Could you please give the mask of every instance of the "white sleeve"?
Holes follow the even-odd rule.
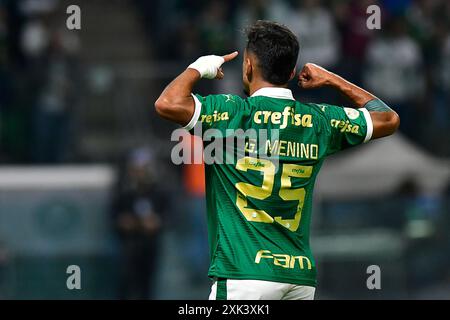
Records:
[[[195,106],[193,115],[191,119],[183,128],[183,129],[190,130],[197,124],[200,114],[201,110],[201,103],[197,97],[193,94],[191,94],[194,100]]]
[[[372,137],[373,131],[373,124],[369,111],[365,108],[364,108],[359,109],[363,112],[367,125],[367,129],[366,136],[364,140],[364,143],[368,142]]]

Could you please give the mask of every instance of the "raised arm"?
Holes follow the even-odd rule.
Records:
[[[158,114],[164,118],[182,125],[186,125],[193,116],[195,105],[192,95],[193,86],[202,78],[215,79],[222,79],[224,75],[221,67],[223,63],[233,59],[238,55],[237,51],[224,56],[217,56],[213,55],[200,57],[183,72],[170,83],[163,91],[155,103],[155,108]]]
[[[306,89],[328,86],[335,88],[341,92],[347,97],[359,108],[365,108],[369,111],[373,124],[373,130],[372,139],[381,138],[393,134],[398,128],[400,123],[400,119],[396,112],[390,108],[382,101],[372,94],[337,75],[317,65],[308,62],[303,68],[299,76],[299,86]]]

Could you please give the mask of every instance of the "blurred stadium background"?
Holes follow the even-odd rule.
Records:
[[[318,299],[450,298],[450,2],[445,0],[300,0],[271,1],[265,0],[194,1],[94,0],[68,1],[46,0],[0,0],[0,299],[51,298],[61,299],[102,298],[205,299],[209,292],[203,177],[201,165],[174,166],[170,159],[170,133],[176,126],[157,118],[152,105],[164,85],[198,56],[211,53],[222,54],[243,48],[245,38],[240,30],[256,19],[276,20],[289,26],[300,37],[301,49],[299,64],[314,62],[332,70],[373,91],[398,110],[402,121],[399,135],[329,158],[319,177],[316,188],[312,244],[319,266]],[[198,93],[241,93],[240,60],[227,65],[225,81],[202,81]],[[335,92],[326,89],[303,93],[293,85],[297,99],[346,104]],[[382,8],[382,30],[367,30],[366,25],[366,7],[375,3]],[[66,30],[66,7],[75,3],[81,7],[81,30]],[[66,267],[79,264],[82,274],[82,290],[66,289]],[[382,290],[367,290],[366,267],[379,264],[382,274]]]

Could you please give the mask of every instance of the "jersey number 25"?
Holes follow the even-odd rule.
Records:
[[[263,173],[263,182],[261,186],[257,186],[247,183],[239,182],[234,185],[238,191],[237,194],[236,205],[247,220],[253,222],[272,223],[276,222],[293,232],[297,230],[300,224],[303,206],[306,193],[304,188],[291,188],[292,184],[291,177],[304,178],[309,178],[312,173],[312,166],[306,166],[291,164],[282,164],[281,186],[279,193],[280,198],[287,201],[298,201],[297,209],[293,219],[284,219],[280,216],[271,216],[266,211],[247,207],[248,203],[247,197],[263,200],[271,196],[274,184],[276,167],[271,161],[264,159],[259,159],[251,157],[243,157],[237,161],[236,169],[247,172],[247,170],[255,170]]]

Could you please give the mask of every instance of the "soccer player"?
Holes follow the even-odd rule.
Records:
[[[192,94],[194,85],[201,79],[223,79],[222,64],[236,58],[237,52],[222,56],[213,55],[200,57],[168,85],[155,103],[158,114],[191,130],[198,124],[204,130],[213,128],[222,132],[232,129],[278,130],[278,137],[267,141],[266,148],[256,149],[250,146],[255,142],[247,141],[244,155],[232,163],[214,163],[206,166],[206,195],[210,252],[210,267],[208,275],[214,280],[209,299],[313,299],[316,285],[316,267],[309,245],[312,197],[315,179],[325,158],[341,150],[393,134],[399,126],[399,116],[384,103],[372,94],[315,64],[307,63],[298,76],[298,84],[303,90],[328,86],[342,92],[356,108],[342,107],[329,104],[306,103],[295,100],[287,85],[296,75],[296,63],[299,51],[299,43],[295,35],[283,25],[267,21],[259,21],[247,29],[247,43],[243,58],[243,86],[248,97],[244,99],[236,95],[215,95],[203,96]],[[278,164],[266,156],[276,157]],[[236,155],[240,150],[232,150]]]

